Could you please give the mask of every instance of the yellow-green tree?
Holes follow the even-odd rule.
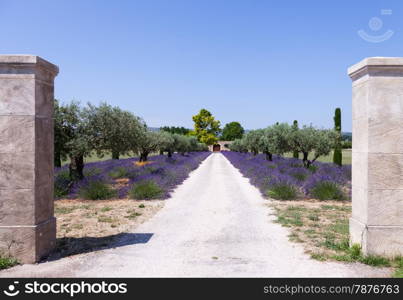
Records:
[[[199,142],[209,145],[215,144],[218,140],[217,136],[220,132],[220,121],[216,120],[212,114],[206,109],[201,109],[199,113],[193,116],[192,118],[194,122],[194,129],[190,134],[196,136]]]

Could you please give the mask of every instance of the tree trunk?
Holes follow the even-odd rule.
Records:
[[[78,155],[70,158],[71,159],[69,167],[70,177],[71,180],[74,181],[82,180],[84,177],[83,171],[84,167],[84,158],[82,155]]]
[[[117,159],[118,160],[120,155],[119,151],[116,151],[112,150],[112,159]]]
[[[272,161],[272,153],[268,152],[265,152],[266,156],[266,160],[271,161]]]
[[[168,151],[168,157],[171,158],[172,156],[172,152],[170,151]]]
[[[299,152],[297,151],[293,151],[293,157],[298,159],[299,157]]]
[[[303,163],[305,166],[305,167],[309,168],[310,164],[309,160],[308,159],[308,152],[303,152]]]
[[[54,166],[57,167],[61,167],[61,156],[59,151],[57,151],[56,153],[55,151],[54,158]]]
[[[164,153],[163,149],[162,151],[161,149],[159,152],[160,155],[163,155]]]
[[[140,155],[139,161],[142,162],[146,162],[148,159],[148,154],[150,153],[146,152],[142,152]]]

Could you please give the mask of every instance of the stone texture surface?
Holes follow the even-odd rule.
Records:
[[[21,263],[32,263],[38,261],[49,253],[54,248],[56,240],[56,219],[53,217],[38,225],[26,226],[0,226],[0,247],[4,253],[6,253],[18,258]]]
[[[353,81],[353,121],[352,186],[353,208],[350,229],[351,242],[361,244],[364,253],[390,256],[403,255],[403,128],[402,124],[403,114],[403,58],[388,58],[377,57],[365,59],[349,69],[349,74]]]
[[[52,64],[36,56],[28,55],[0,55],[0,209],[0,250],[9,252],[25,263],[32,263],[37,261],[55,245],[55,220],[53,216],[53,117],[54,79],[58,72],[58,68]]]

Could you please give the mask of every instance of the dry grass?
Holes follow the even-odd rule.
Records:
[[[56,252],[51,256],[58,257],[81,253],[108,246],[117,237],[126,232],[129,232],[138,225],[148,220],[153,216],[163,207],[165,201],[159,200],[152,200],[142,201],[125,199],[103,200],[97,200],[63,199],[55,201],[55,215],[57,218],[57,247]]]
[[[395,277],[403,277],[403,257],[398,257],[391,259],[371,255],[367,256],[363,256],[358,245],[349,246],[349,219],[351,215],[351,202],[345,201],[323,201],[315,200],[293,201],[273,201],[268,205],[274,208],[278,223],[290,228],[291,232],[289,236],[290,240],[294,242],[302,243],[306,252],[313,258],[322,261],[329,260],[349,262],[359,262],[374,266],[395,267]]]
[[[135,164],[134,165],[138,166],[142,166],[154,163],[153,161],[145,161],[141,162],[137,161],[133,163]]]
[[[326,201],[306,200],[304,201],[275,201],[270,205],[275,209],[277,216],[277,222],[291,229],[290,240],[303,243],[306,250],[306,252],[314,256],[318,254],[326,258],[331,258],[336,255],[342,250],[348,249],[349,228],[348,222],[351,212],[351,203],[342,201]]]

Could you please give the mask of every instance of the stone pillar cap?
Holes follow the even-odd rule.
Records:
[[[4,64],[21,65],[33,65],[33,64],[44,68],[57,75],[59,71],[59,67],[38,56],[34,55],[25,55],[15,54],[12,54],[8,55],[0,55],[0,65]]]
[[[358,63],[348,68],[348,75],[353,79],[357,77],[356,75],[360,73],[365,73],[365,69],[371,68],[396,70],[396,68],[402,68],[403,71],[403,57],[370,57],[364,59]]]

